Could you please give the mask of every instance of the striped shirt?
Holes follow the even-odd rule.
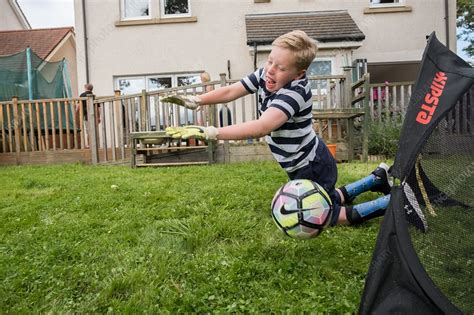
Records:
[[[280,127],[269,134],[265,138],[274,157],[281,166],[289,173],[294,171],[307,165],[314,160],[319,140],[314,131],[312,125],[312,96],[311,87],[306,76],[301,79],[290,82],[285,86],[276,92],[269,92],[265,86],[265,72],[262,67],[240,81],[249,93],[258,93],[259,113],[262,114],[267,108],[271,107],[278,108],[286,114],[289,120]]]

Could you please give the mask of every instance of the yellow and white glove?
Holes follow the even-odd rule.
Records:
[[[201,102],[201,98],[199,96],[191,95],[172,95],[161,99],[161,102],[177,104],[178,105],[183,106],[189,109],[194,110],[198,108]]]
[[[166,127],[165,131],[167,135],[177,139],[178,138],[188,139],[189,138],[195,138],[199,140],[216,140],[218,135],[218,129],[212,126],[208,127],[197,126],[193,125],[181,127]]]

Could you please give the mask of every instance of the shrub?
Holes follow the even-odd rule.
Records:
[[[369,139],[368,146],[369,154],[374,155],[385,155],[389,157],[394,157],[398,148],[398,141],[399,141],[402,124],[401,120],[393,120],[395,121],[377,122],[372,122],[369,127]]]

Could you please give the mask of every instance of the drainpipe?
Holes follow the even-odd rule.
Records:
[[[85,0],[82,0],[82,11],[83,19],[84,37],[85,57],[85,61],[86,79],[86,83],[89,83],[89,71],[88,52],[88,46],[87,41],[88,39],[87,32],[86,13]]]
[[[448,48],[449,50],[450,46],[450,42],[449,29],[449,3],[448,5],[449,0],[445,0],[445,20],[446,38],[446,45]]]
[[[257,44],[255,41],[253,45],[254,51],[254,72],[257,68]]]
[[[253,45],[254,51],[254,71],[257,70],[257,52],[258,52],[257,48],[257,44],[255,41]],[[256,115],[257,119],[259,118],[258,101],[258,93],[255,93],[255,102],[256,106],[255,111],[256,109]]]

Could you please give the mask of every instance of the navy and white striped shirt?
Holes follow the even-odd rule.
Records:
[[[314,131],[312,125],[312,96],[311,87],[306,76],[301,79],[290,82],[278,91],[273,93],[268,91],[265,86],[265,72],[262,67],[240,81],[249,93],[253,93],[258,92],[259,111],[261,115],[267,108],[272,107],[280,109],[287,115],[288,119],[282,126],[264,138],[268,144],[273,155],[279,164],[289,173],[307,165],[314,160],[319,140]]]

